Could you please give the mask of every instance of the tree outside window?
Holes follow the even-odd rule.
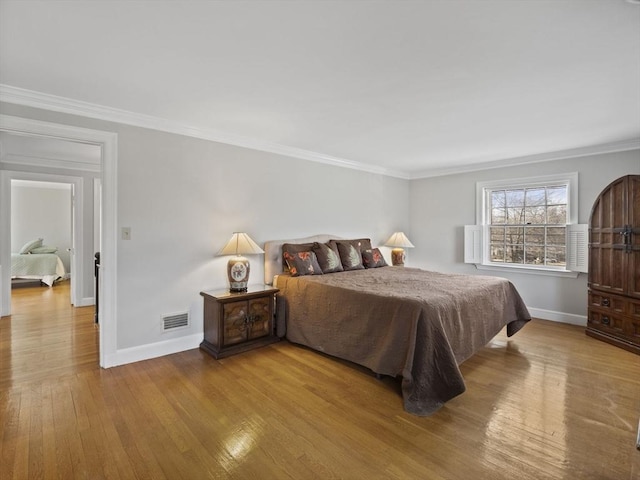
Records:
[[[566,230],[568,206],[568,189],[567,185],[493,189],[487,191],[488,205],[487,217],[489,221],[490,263],[535,265],[557,267],[566,267]]]

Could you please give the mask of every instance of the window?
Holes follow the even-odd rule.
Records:
[[[537,185],[531,187],[486,189],[486,223],[489,229],[489,262],[496,264],[518,264],[566,267],[566,233],[568,198],[568,185]]]
[[[570,270],[585,271],[587,267],[575,266],[575,252],[583,250],[577,246],[576,240],[583,241],[582,232],[577,238],[571,225],[577,223],[577,173],[561,175],[477,183],[477,224],[465,228],[465,262],[474,263],[480,268],[516,268],[537,271],[566,272]]]

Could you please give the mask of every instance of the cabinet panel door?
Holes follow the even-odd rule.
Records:
[[[635,321],[639,323],[640,323],[640,300],[630,299],[627,303],[627,314]]]
[[[628,282],[628,294],[635,298],[640,298],[640,175],[629,176],[628,195],[628,223],[631,228],[631,234],[629,239],[628,256],[628,271],[629,275]]]
[[[627,302],[625,297],[606,294],[596,291],[589,291],[588,294],[589,302],[589,306],[594,307],[599,307],[603,312],[606,311],[622,315],[626,313],[626,308]]]
[[[640,229],[640,175],[633,175],[629,177],[628,192],[628,204],[627,206],[628,210],[627,214],[628,220],[628,224],[632,225],[636,229]],[[640,239],[635,240],[639,246],[640,244]]]
[[[223,346],[232,345],[246,340],[247,336],[247,309],[248,305],[246,301],[230,303],[224,305],[223,334]]]
[[[604,190],[600,194],[593,206],[591,214],[591,228],[606,232],[613,228],[624,226],[626,218],[626,211],[625,204],[627,193],[626,177],[621,177],[613,182]],[[612,238],[604,238],[604,243]]]
[[[265,297],[252,300],[249,303],[249,317],[251,320],[251,327],[249,333],[249,338],[251,339],[265,336],[271,334],[271,329],[272,321],[271,317],[272,313],[272,297]]]
[[[628,261],[628,290],[627,292],[629,296],[640,299],[640,244],[627,253]],[[636,236],[640,242],[640,233]]]
[[[640,320],[632,317],[626,317],[626,334],[629,340],[636,345],[640,345]]]
[[[627,280],[622,272],[626,271],[626,265],[629,255],[622,246],[607,244],[597,244],[595,243],[590,246],[590,259],[589,284],[590,288],[600,289],[621,294],[625,292]]]
[[[628,225],[630,211],[634,209],[628,206],[627,200],[629,196],[628,177],[621,177],[609,185],[599,196],[594,204],[591,214],[591,220],[589,254],[589,287],[621,294],[628,292],[630,279],[628,274],[629,262],[628,244],[625,235]]]
[[[591,326],[596,328],[601,331],[621,336],[625,334],[625,319],[623,316],[613,315],[608,312],[603,312],[596,309],[589,309],[588,314],[588,324]]]

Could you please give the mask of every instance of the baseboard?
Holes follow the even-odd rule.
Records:
[[[95,305],[95,298],[93,297],[83,297],[85,298],[81,298],[79,302],[74,306],[78,307],[91,306]]]
[[[105,359],[105,368],[112,367],[173,354],[192,349],[197,348],[203,339],[203,334],[199,333],[187,336],[140,346],[117,350],[114,354],[107,355]]]
[[[587,326],[587,317],[583,315],[579,315],[534,308],[528,308],[529,311],[534,318],[536,318],[558,322],[581,326]]]

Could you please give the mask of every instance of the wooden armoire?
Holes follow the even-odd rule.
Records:
[[[594,203],[589,222],[588,321],[586,333],[591,336],[635,353],[640,354],[640,175],[627,175],[614,181],[603,190]]]

